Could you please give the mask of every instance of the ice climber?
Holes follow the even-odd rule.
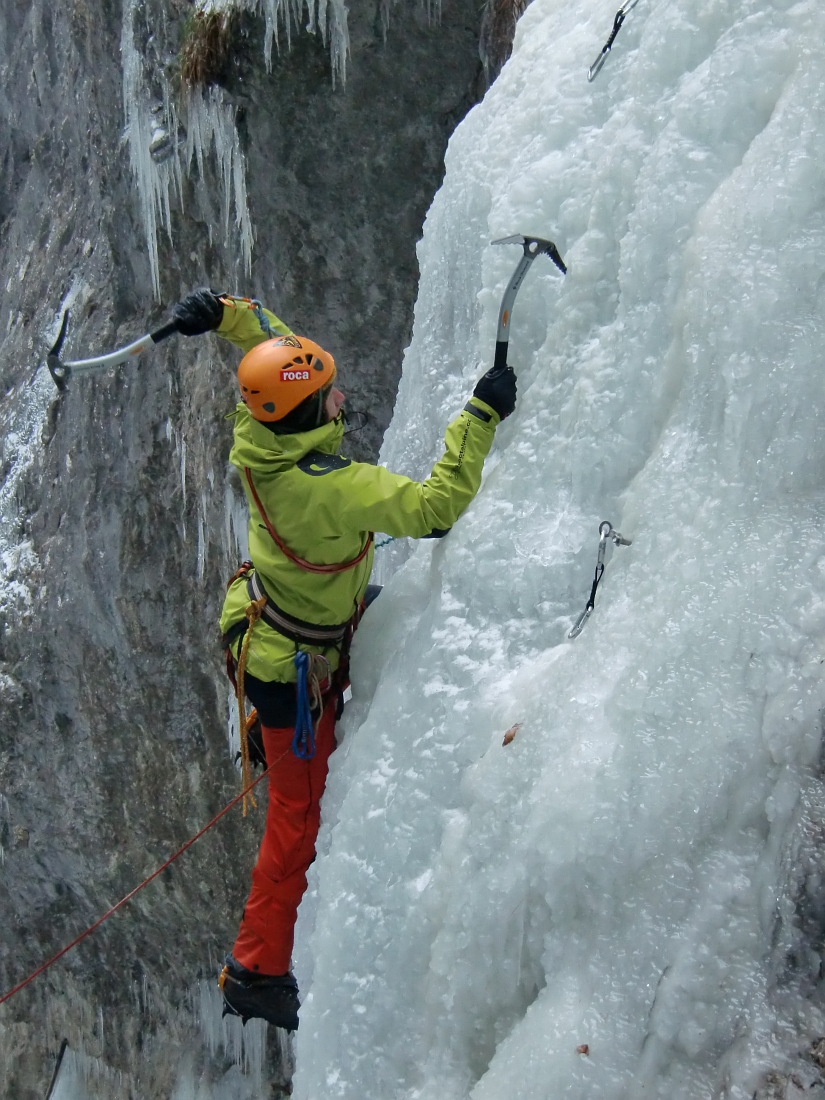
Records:
[[[244,1018],[259,1017],[292,1031],[298,1027],[298,988],[290,969],[297,909],[307,884],[306,871],[314,858],[322,795],[348,680],[348,641],[364,605],[373,561],[373,531],[415,538],[444,535],[475,496],[497,424],[515,409],[516,381],[512,368],[480,378],[468,403],[446,430],[444,454],[421,484],[373,464],[353,461],[339,454],[344,432],[344,394],[337,388],[334,358],[308,338],[295,336],[276,316],[253,302],[218,295],[204,288],[191,292],[174,307],[174,319],[184,336],[213,330],[245,352],[238,369],[241,402],[236,407],[231,463],[239,470],[250,512],[249,541],[250,563],[245,563],[228,588],[220,621],[231,671],[236,672],[246,632],[251,631],[243,671],[245,694],[258,713],[269,776],[269,799],[265,829],[238,935],[219,980],[227,1010]],[[315,698],[311,719],[306,699]]]

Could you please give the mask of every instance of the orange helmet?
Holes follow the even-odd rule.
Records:
[[[285,417],[308,397],[331,384],[336,374],[334,357],[306,337],[282,336],[260,343],[244,356],[237,369],[242,401],[247,405],[252,418],[262,422],[275,422]]]

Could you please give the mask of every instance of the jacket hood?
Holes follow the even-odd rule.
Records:
[[[266,473],[278,473],[294,465],[309,452],[316,451],[336,455],[342,443],[345,428],[342,416],[313,430],[289,435],[276,435],[253,418],[242,401],[235,408],[234,441],[230,456],[230,463],[241,469],[246,467]]]

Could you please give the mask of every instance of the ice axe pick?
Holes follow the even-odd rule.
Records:
[[[512,311],[516,296],[526,274],[535,258],[543,254],[548,256],[563,274],[567,274],[567,268],[555,244],[549,240],[517,234],[512,236],[492,241],[492,245],[519,244],[523,247],[523,254],[509,282],[502,299],[499,315],[493,370],[489,373],[494,375],[504,370],[507,365],[510,325]]]
[[[48,369],[58,389],[62,392],[66,390],[69,378],[72,372],[100,369],[120,365],[179,331],[175,322],[170,322],[153,332],[147,334],[120,349],[92,358],[65,362],[60,359],[60,354],[66,336],[70,312],[66,310],[63,315],[59,334],[46,359]]]

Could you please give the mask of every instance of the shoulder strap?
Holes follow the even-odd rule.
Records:
[[[322,574],[329,574],[342,572],[355,567],[365,558],[373,541],[374,533],[369,531],[367,540],[363,548],[357,557],[347,562],[336,564],[320,565],[311,563],[296,555],[283,541],[273,527],[265,510],[254,485],[250,468],[245,467],[245,476],[257,508],[271,537],[283,554],[296,566],[310,572]]]

